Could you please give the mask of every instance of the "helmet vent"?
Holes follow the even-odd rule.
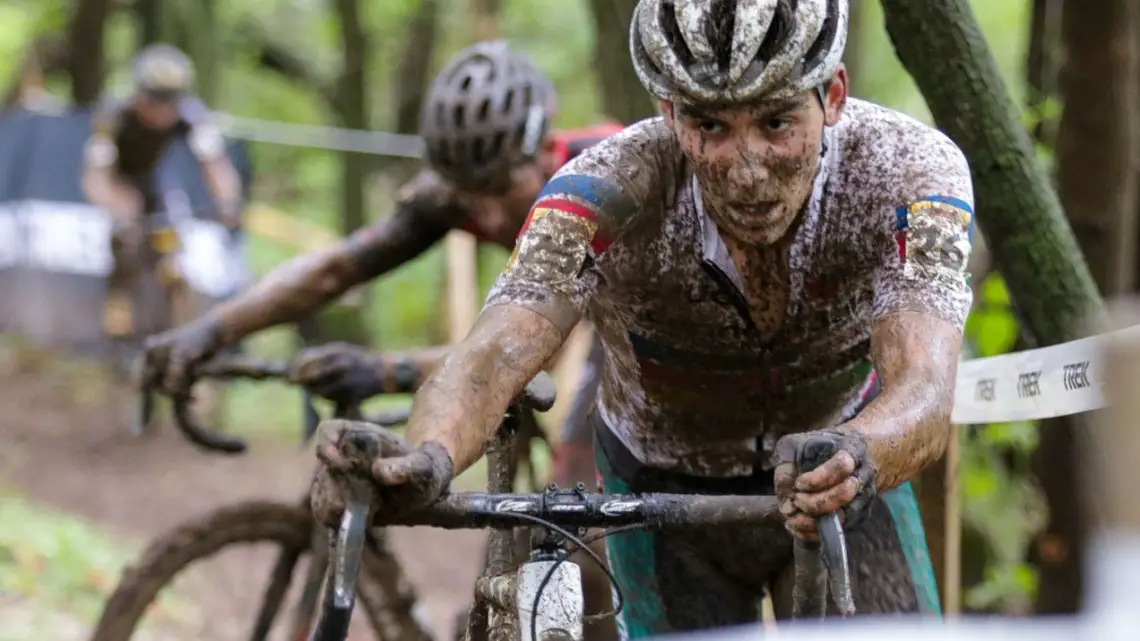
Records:
[[[756,56],[757,60],[767,61],[774,57],[786,43],[787,39],[795,29],[795,12],[797,4],[797,0],[789,0],[785,2],[778,2],[767,33],[759,48]]]
[[[664,30],[664,34],[669,45],[682,64],[687,67],[694,64],[695,58],[684,39],[677,21],[675,5],[672,1],[663,1],[660,6],[660,22]]]
[[[838,0],[829,0],[827,10],[827,16],[815,41],[809,49],[804,58],[803,64],[804,68],[811,62],[819,60],[821,54],[831,47],[837,35],[839,19]],[[807,68],[801,70],[806,72]]]

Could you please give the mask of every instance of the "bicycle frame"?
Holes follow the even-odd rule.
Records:
[[[531,557],[520,565],[515,565],[512,531],[522,521],[546,527],[599,528],[639,524],[656,528],[708,527],[772,523],[782,519],[775,496],[716,496],[669,494],[611,495],[585,493],[583,486],[566,493],[553,488],[540,495],[506,494],[512,481],[507,474],[517,410],[511,410],[488,450],[488,492],[449,494],[427,508],[398,518],[370,523],[379,526],[401,525],[452,528],[491,528],[488,561],[475,587],[475,598],[468,617],[466,641],[581,641],[584,607],[577,569],[556,554],[564,541],[555,535],[531,545]],[[369,526],[370,478],[364,476],[348,488],[352,495],[340,525],[338,543],[330,552],[336,560],[328,578],[326,606],[311,641],[344,641],[340,625],[351,615],[354,580],[350,555],[356,554],[353,542]],[[808,564],[807,572],[797,571],[796,600],[806,603],[795,608],[797,618],[823,617],[826,594],[815,565],[834,573],[832,584],[849,586],[845,544],[840,536],[838,556],[844,563],[832,565],[832,550],[824,550],[822,563]],[[378,448],[359,439],[341,445],[345,458],[356,458],[356,467],[366,470]],[[843,601],[843,592],[832,594],[844,615],[853,614]],[[808,545],[807,549],[819,561],[821,551]],[[810,561],[797,551],[796,563]],[[822,546],[831,546],[825,535]]]

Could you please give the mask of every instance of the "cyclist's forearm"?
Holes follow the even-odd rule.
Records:
[[[215,200],[224,208],[229,208],[235,206],[241,198],[241,182],[238,174],[227,158],[224,156],[220,158],[203,164],[203,172],[207,186]]]
[[[91,204],[104,208],[115,220],[124,220],[139,214],[140,198],[136,190],[118,178],[113,168],[88,167],[83,170],[81,181],[85,196]]]
[[[337,246],[298,256],[279,266],[244,292],[214,308],[210,314],[217,324],[225,344],[232,344],[257,331],[280,324],[298,321],[315,312],[364,280],[345,252],[342,244]]]
[[[296,257],[275,269],[243,294],[219,306],[212,313],[221,329],[224,342],[231,344],[256,331],[283,323],[295,322],[317,311],[355,286],[382,274],[420,254],[444,233],[420,224],[409,212],[401,210],[387,220],[358,230],[335,246]]]
[[[438,442],[450,453],[456,476],[469,467],[482,455],[500,423],[509,404],[565,341],[565,335],[553,321],[524,307],[501,305],[485,310],[468,336],[449,350],[441,363],[421,388],[414,401],[407,435],[413,443]]]
[[[883,383],[883,392],[845,426],[860,430],[868,436],[871,459],[877,468],[877,485],[880,492],[892,489],[913,478],[927,466],[942,457],[952,435],[950,421],[958,356],[961,344],[961,332],[949,323],[932,316],[915,312],[899,312],[877,320],[872,333],[872,357]]]

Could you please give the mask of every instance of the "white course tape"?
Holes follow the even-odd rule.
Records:
[[[1107,338],[1140,339],[1140,325],[1108,334],[1091,337],[1053,346],[986,358],[961,361],[959,365],[952,422],[956,424],[975,424],[1040,419],[1077,414],[1102,408],[1105,404],[1102,388],[1104,346]]]

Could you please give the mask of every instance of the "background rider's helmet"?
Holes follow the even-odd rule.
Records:
[[[657,98],[685,104],[702,103],[730,104],[784,98],[821,87],[831,78],[841,62],[848,29],[848,0],[640,0],[631,22],[630,47],[635,70],[644,87]]]
[[[524,54],[511,50],[503,40],[479,42],[455,55],[437,76],[429,90],[420,119],[420,134],[425,143],[427,160],[432,168],[460,187],[488,190],[502,189],[508,184],[511,166],[535,158],[555,108],[555,98],[552,84]]]
[[[191,90],[194,79],[193,64],[187,55],[177,48],[167,44],[155,44],[142,49],[133,60],[135,89],[160,97],[175,97]]]

